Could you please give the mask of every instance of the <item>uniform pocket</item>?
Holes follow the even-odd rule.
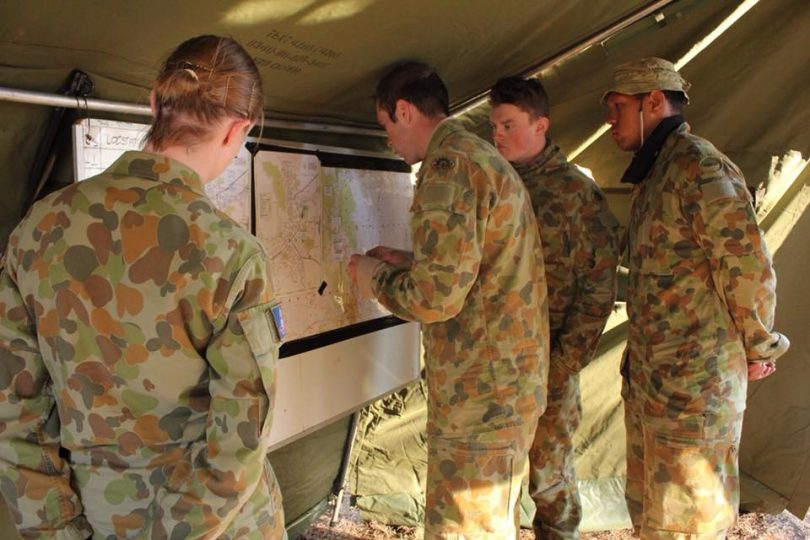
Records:
[[[458,533],[473,535],[483,533],[498,534],[514,528],[516,496],[517,489],[513,489],[515,458],[515,447],[513,443],[493,443],[464,439],[435,438],[429,444],[426,502],[426,532],[441,537]]]
[[[275,303],[267,303],[240,312],[236,315],[251,353],[259,369],[264,389],[268,397],[268,409],[262,424],[261,435],[264,437],[268,436],[272,420],[272,411],[275,398],[275,387],[276,379],[275,372],[280,342],[272,312]]]
[[[736,518],[739,499],[739,482],[737,448],[740,421],[733,419],[720,422],[712,415],[700,415],[682,429],[665,432],[652,432],[647,438],[647,447],[645,451],[645,473],[644,504],[645,526],[652,529],[695,534],[708,533],[722,530],[732,525]]]

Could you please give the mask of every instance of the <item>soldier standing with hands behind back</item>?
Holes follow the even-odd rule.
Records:
[[[770,375],[775,369],[774,361],[790,347],[786,337],[773,330],[776,279],[743,176],[735,164],[706,140],[692,134],[682,115],[689,85],[668,61],[650,57],[617,66],[611,86],[603,96],[612,137],[619,148],[636,153],[621,181],[633,184],[632,204],[626,238],[629,266],[628,300],[629,339],[622,367],[627,434],[627,502],[634,527],[644,539],[723,538],[735,520],[739,500],[738,449],[748,382]]]
[[[545,91],[539,80],[510,77],[497,81],[490,94],[493,140],[499,152],[513,164],[529,191],[542,238],[548,288],[551,337],[547,408],[539,420],[530,453],[529,492],[535,503],[534,531],[538,539],[577,539],[582,513],[574,466],[573,436],[579,424],[581,413],[578,374],[590,361],[614,304],[617,261],[617,221],[609,209],[605,197],[594,181],[569,162],[547,135],[549,124],[549,102]]]
[[[501,540],[518,537],[518,508],[520,491],[537,417],[544,409],[548,351],[548,322],[542,248],[528,194],[516,173],[491,145],[463,129],[459,123],[448,118],[448,94],[443,82],[432,68],[416,62],[399,65],[378,83],[376,96],[378,122],[387,130],[390,145],[410,164],[421,162],[412,209],[413,253],[381,247],[371,250],[367,256],[353,254],[349,269],[361,295],[374,296],[395,315],[422,323],[428,390],[428,462],[425,525],[425,540],[467,538]]]

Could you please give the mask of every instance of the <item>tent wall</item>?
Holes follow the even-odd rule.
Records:
[[[744,473],[742,507],[751,511],[778,511],[785,508],[802,518],[810,505],[810,398],[805,382],[810,380],[810,334],[807,323],[807,269],[810,262],[810,167],[805,167],[804,171],[782,198],[781,204],[772,211],[776,216],[766,230],[766,240],[774,253],[774,263],[778,278],[778,303],[775,325],[791,339],[791,350],[779,361],[777,373],[773,377],[750,385],[740,456],[741,469]]]

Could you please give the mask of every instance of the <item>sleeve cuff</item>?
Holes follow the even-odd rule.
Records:
[[[774,342],[772,342],[766,350],[756,350],[760,354],[755,357],[749,356],[747,360],[749,363],[760,362],[773,362],[783,355],[790,348],[790,341],[785,335],[777,333],[778,339]]]
[[[375,298],[372,286],[377,269],[384,263],[378,259],[367,256],[360,256],[357,268],[357,279],[358,295],[360,299],[368,299]]]

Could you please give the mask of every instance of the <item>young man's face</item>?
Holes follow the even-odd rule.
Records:
[[[385,129],[388,139],[387,144],[391,148],[408,164],[413,164],[421,161],[424,156],[418,156],[415,146],[414,135],[410,127],[410,123],[401,110],[401,107],[406,106],[404,100],[398,100],[395,112],[398,121],[394,122],[386,110],[377,106],[376,109],[376,115],[378,123]]]
[[[637,151],[641,146],[641,123],[639,117],[639,108],[643,103],[638,97],[613,92],[609,94],[606,101],[607,113],[606,121],[611,127],[611,135],[619,148],[626,151]]]
[[[547,124],[547,120],[543,117],[532,118],[532,115],[513,104],[497,104],[492,107],[490,114],[490,123],[492,130],[493,143],[501,154],[510,162],[518,164],[526,163],[536,157],[544,149]]]

